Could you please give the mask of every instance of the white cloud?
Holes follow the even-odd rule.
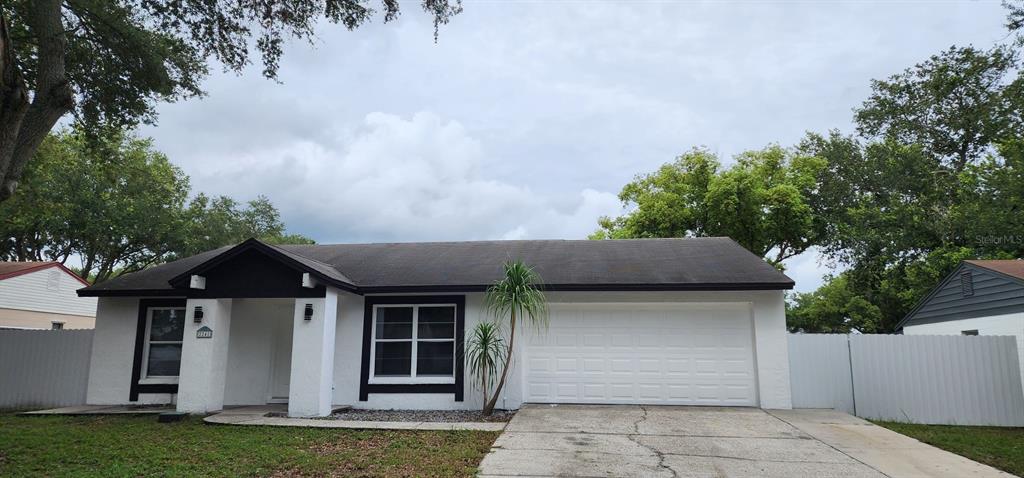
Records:
[[[229,162],[210,162],[192,177],[201,189],[211,189],[246,198],[255,190],[269,195],[287,217],[294,218],[316,231],[297,230],[323,241],[362,240],[439,240],[507,238],[582,238],[596,228],[596,217],[619,212],[619,202],[614,194],[584,188],[567,204],[557,204],[526,186],[495,180],[486,173],[484,148],[457,121],[446,121],[431,112],[420,112],[406,118],[380,112],[368,114],[344,141],[328,143],[299,140],[268,149],[250,151]],[[534,174],[545,174],[540,168]]]
[[[1000,3],[964,0],[938,3],[901,2],[466,2],[465,12],[443,28],[437,44],[429,20],[410,3],[395,24],[371,23],[351,33],[338,25],[322,25],[315,50],[302,41],[287,45],[280,72],[283,85],[261,79],[257,65],[241,76],[216,73],[204,84],[208,97],[160,106],[160,126],[142,131],[193,178],[194,190],[246,199],[265,193],[281,210],[288,227],[323,242],[495,238],[579,238],[594,230],[598,215],[619,213],[615,193],[636,174],[651,171],[694,145],[706,145],[725,158],[773,142],[792,145],[808,131],[851,130],[851,112],[869,93],[869,79],[889,76],[954,43],[986,47],[1006,36]],[[827,269],[810,252],[788,262],[800,290],[813,289]]]

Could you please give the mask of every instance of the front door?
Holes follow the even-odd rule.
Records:
[[[288,402],[291,364],[293,325],[291,318],[274,320],[271,348],[272,354],[269,384],[268,403],[284,403]]]

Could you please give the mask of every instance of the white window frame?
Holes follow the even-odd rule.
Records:
[[[451,339],[418,339],[419,311],[420,307],[451,307],[453,311],[453,325],[457,323],[458,305],[454,303],[410,303],[408,304],[375,304],[373,307],[370,342],[369,384],[454,384],[455,380],[457,341],[457,330],[455,330]],[[418,342],[453,342],[453,371],[451,376],[431,376],[417,377]],[[387,376],[377,377],[375,372],[376,352],[376,342],[407,342],[411,340],[412,344],[411,351],[411,367],[409,376]],[[409,308],[413,308],[412,327],[412,335],[410,339],[376,339],[378,310],[382,308]]]
[[[145,330],[140,379],[138,384],[176,384],[179,380],[179,376],[150,376],[148,373],[149,351],[151,343],[162,344],[178,344],[183,345],[184,335],[181,341],[152,341],[150,340],[153,315],[154,311],[167,310],[183,310],[182,317],[185,317],[184,311],[185,307],[174,307],[164,306],[162,307],[151,307],[147,308],[146,325]]]

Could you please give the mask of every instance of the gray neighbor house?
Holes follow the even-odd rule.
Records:
[[[1024,260],[970,260],[964,261],[915,306],[896,327],[908,335],[1011,335],[1016,337],[1019,358],[1024,362]]]

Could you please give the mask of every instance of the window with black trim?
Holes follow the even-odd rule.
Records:
[[[371,347],[370,374],[370,384],[413,384],[428,383],[441,384],[454,383],[455,364],[456,304],[382,304],[374,306]]]
[[[141,379],[158,382],[177,379],[180,371],[180,367],[185,317],[185,308],[169,307],[149,307],[147,312]]]
[[[51,329],[54,330],[63,330],[64,326],[65,323],[60,321],[52,321],[51,324]]]

